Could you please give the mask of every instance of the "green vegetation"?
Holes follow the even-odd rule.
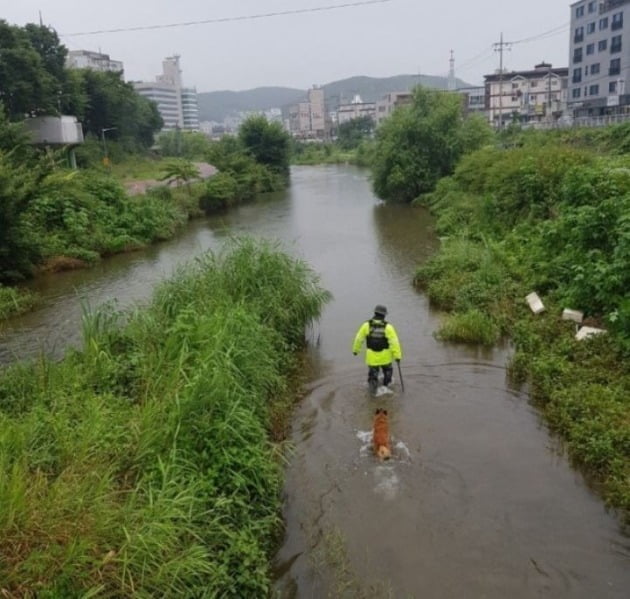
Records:
[[[240,239],[221,252],[199,258],[158,289],[150,306],[127,315],[106,309],[84,317],[84,350],[71,352],[60,363],[41,360],[8,368],[0,380],[0,574],[2,592],[8,596],[68,597],[97,596],[265,597],[270,589],[269,561],[280,531],[281,452],[273,435],[284,430],[275,423],[294,393],[289,378],[298,369],[305,324],[317,317],[328,296],[307,264],[290,257],[273,244]]]
[[[128,152],[146,149],[153,144],[153,134],[162,127],[162,120],[154,103],[136,93],[131,84],[124,82],[120,73],[101,73],[89,69],[71,70],[64,68],[68,49],[60,43],[57,33],[52,29],[41,25],[29,24],[24,27],[9,25],[6,21],[0,20],[0,39],[3,50],[0,56],[0,110],[13,121],[20,121],[29,116],[68,114],[76,115],[82,123],[86,137],[99,144],[105,128],[109,139],[116,141]],[[85,156],[80,151],[79,158]]]
[[[37,299],[36,295],[28,291],[9,287],[4,287],[0,284],[0,321],[8,318],[28,311],[37,303]]]
[[[292,163],[299,165],[340,164],[354,164],[360,166],[368,166],[371,162],[373,147],[372,141],[366,139],[359,144],[356,148],[350,149],[342,149],[338,143],[293,142]]]
[[[463,118],[461,98],[456,94],[417,87],[411,105],[398,108],[377,129],[372,164],[373,185],[376,194],[387,201],[410,202],[425,193],[432,191],[440,178],[451,174],[461,156],[491,141],[492,134],[488,124],[482,117]]]
[[[432,302],[454,313],[436,335],[445,340],[491,343],[500,335],[509,336],[517,347],[509,368],[514,380],[528,383],[532,399],[540,406],[553,430],[561,434],[575,463],[584,466],[610,505],[618,508],[630,518],[630,268],[630,157],[619,149],[618,142],[630,138],[630,127],[620,126],[604,130],[539,133],[508,132],[500,137],[501,147],[485,147],[462,158],[452,175],[439,181],[434,192],[421,197],[437,216],[437,231],[445,237],[440,252],[416,272],[416,283],[425,290]],[[585,323],[606,328],[608,334],[582,341],[575,340],[575,322],[560,320],[563,308],[579,309],[585,313]],[[535,290],[544,301],[546,312],[533,316],[523,298]],[[617,148],[617,153],[601,154],[609,148]]]

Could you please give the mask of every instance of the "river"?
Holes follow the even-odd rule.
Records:
[[[312,373],[294,417],[284,493],[285,536],[275,560],[275,596],[282,598],[358,597],[427,598],[625,598],[630,588],[630,540],[580,475],[571,466],[522,390],[512,388],[506,378],[507,348],[484,350],[439,342],[432,336],[440,317],[410,284],[414,268],[438,247],[427,212],[405,206],[384,206],[372,195],[365,171],[349,166],[294,167],[291,187],[285,192],[195,223],[176,239],[136,253],[114,257],[92,269],[41,277],[28,285],[45,299],[38,310],[10,322],[0,333],[0,362],[32,357],[40,352],[59,357],[68,346],[79,344],[82,306],[114,301],[123,309],[148,299],[155,285],[182,263],[208,249],[217,249],[229,235],[244,233],[279,239],[288,250],[310,262],[334,297],[310,335]],[[402,383],[396,371],[394,393],[376,399],[367,397],[364,360],[351,354],[351,341],[358,327],[377,303],[385,303],[403,344]],[[375,406],[388,408],[395,455],[389,462],[377,463],[369,449],[369,433]]]

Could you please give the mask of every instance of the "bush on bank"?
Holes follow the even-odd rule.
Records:
[[[281,252],[275,245],[242,238],[221,253],[206,255],[183,269],[157,290],[150,307],[125,315],[105,309],[84,318],[84,350],[72,352],[58,364],[46,360],[10,367],[0,380],[0,556],[0,591],[8,596],[178,596],[265,597],[270,589],[269,559],[279,527],[281,468],[269,431],[291,392],[288,376],[295,370],[307,323],[318,316],[328,296],[309,267]]]
[[[508,148],[485,148],[462,158],[452,177],[440,180],[434,192],[423,197],[437,216],[437,227],[444,240],[439,253],[416,272],[416,282],[434,302],[455,314],[437,334],[444,339],[487,343],[493,330],[512,338],[517,348],[510,367],[515,379],[529,383],[533,399],[541,406],[552,428],[564,436],[571,457],[593,474],[608,502],[630,515],[630,297],[630,159],[626,156],[600,156],[576,143],[530,143],[525,136],[520,143]],[[560,320],[564,307],[582,310],[589,322],[609,329],[603,338],[575,341],[575,323]],[[532,291],[539,292],[547,311],[534,317],[523,299]]]

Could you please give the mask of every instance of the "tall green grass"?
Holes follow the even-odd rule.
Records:
[[[270,590],[269,558],[280,526],[281,463],[270,437],[276,407],[294,392],[287,381],[299,362],[306,324],[317,317],[328,296],[309,267],[271,243],[238,238],[223,251],[205,255],[179,271],[158,289],[149,307],[121,315],[110,308],[84,316],[84,349],[71,351],[59,364],[43,360],[10,368],[0,380],[0,564],[0,589],[9,596],[42,597],[114,596],[264,597]]]
[[[37,296],[31,292],[19,289],[0,285],[0,321],[15,315],[26,312],[32,308],[37,302]]]

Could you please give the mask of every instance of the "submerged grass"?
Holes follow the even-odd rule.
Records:
[[[37,296],[31,292],[13,287],[5,287],[0,284],[0,322],[10,317],[15,316],[30,310],[37,304]]]
[[[109,308],[84,318],[84,350],[71,352],[59,364],[43,360],[10,368],[0,380],[0,551],[0,594],[11,597],[133,596],[264,597],[270,590],[268,559],[279,528],[281,469],[270,435],[274,430],[277,409],[284,411],[291,392],[287,376],[296,370],[305,327],[329,298],[308,266],[286,255],[275,244],[238,239],[223,252],[208,254],[183,269],[158,289],[149,308],[122,315]]]

